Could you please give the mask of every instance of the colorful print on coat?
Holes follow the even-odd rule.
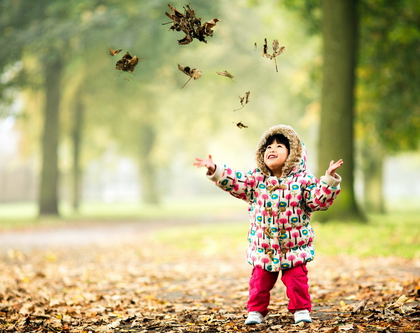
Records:
[[[247,256],[249,264],[271,272],[275,272],[313,261],[315,254],[313,242],[314,238],[314,232],[310,224],[311,213],[315,211],[323,211],[329,208],[340,191],[340,176],[333,177],[327,174],[319,179],[306,172],[306,150],[298,135],[289,125],[279,125],[271,128],[264,133],[258,144],[256,154],[257,168],[246,173],[235,170],[225,165],[217,165],[216,172],[208,178],[216,181],[216,185],[233,196],[248,202],[249,219],[248,244]],[[264,153],[267,139],[274,134],[282,134],[289,139],[290,150],[280,178],[271,175],[270,171],[264,163]]]

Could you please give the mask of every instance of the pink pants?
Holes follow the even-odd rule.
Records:
[[[301,265],[286,270],[282,270],[282,275],[281,279],[286,288],[286,293],[289,300],[288,310],[293,313],[298,310],[306,309],[311,311],[311,299],[310,299],[306,265]],[[250,285],[249,294],[249,300],[247,304],[247,308],[248,312],[255,311],[259,311],[264,317],[269,312],[268,307],[270,300],[270,292],[274,286],[278,278],[279,272],[269,272],[260,268],[254,267],[252,273],[249,284]]]

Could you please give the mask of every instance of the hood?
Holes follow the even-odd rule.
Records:
[[[256,151],[256,159],[257,165],[261,172],[267,176],[271,176],[271,172],[264,162],[264,148],[269,137],[276,134],[283,134],[289,140],[290,148],[289,154],[282,171],[282,177],[292,175],[306,170],[306,150],[298,135],[293,128],[287,125],[276,125],[264,132],[258,143]]]

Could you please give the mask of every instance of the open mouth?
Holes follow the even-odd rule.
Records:
[[[269,154],[267,157],[267,159],[275,159],[277,156],[273,154]]]

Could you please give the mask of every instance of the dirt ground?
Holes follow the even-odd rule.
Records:
[[[244,325],[250,268],[246,262],[243,249],[232,249],[225,253],[181,250],[168,244],[157,243],[149,235],[168,225],[176,225],[176,220],[165,223],[126,223],[40,229],[0,233],[0,332],[298,332],[420,332],[420,262],[398,258],[358,258],[346,256],[325,256],[318,254],[315,261],[309,264],[310,291],[313,305],[313,324],[295,325],[287,309],[287,296],[280,280],[272,294],[271,311],[262,324],[253,326]]]

